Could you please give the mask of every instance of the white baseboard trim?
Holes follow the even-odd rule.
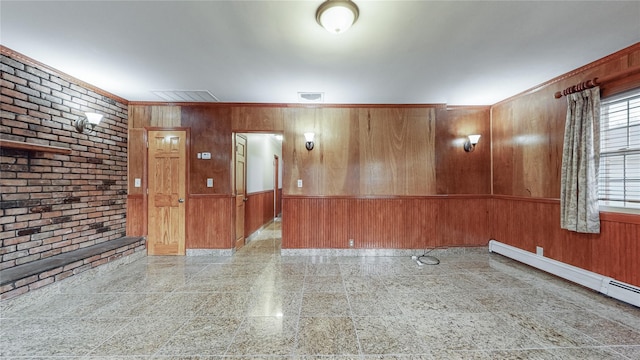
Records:
[[[630,304],[640,307],[640,288],[616,280],[584,269],[542,256],[493,240],[492,239],[489,243],[489,251],[497,253],[565,279]]]

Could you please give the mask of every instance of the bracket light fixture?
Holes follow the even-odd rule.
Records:
[[[75,125],[76,130],[80,133],[88,132],[93,132],[95,127],[99,124],[103,116],[103,115],[96,113],[86,112],[84,117],[76,120]]]
[[[473,152],[475,149],[475,147],[478,142],[481,135],[475,134],[471,135],[470,134],[464,144],[464,150],[467,152]]]
[[[341,34],[351,27],[359,17],[359,8],[355,3],[349,0],[327,0],[318,7],[316,14],[316,21],[329,32],[335,34]]]
[[[312,132],[306,132],[305,134],[304,132],[305,139],[306,141],[305,146],[308,151],[311,151],[314,147],[314,140],[315,134]]]

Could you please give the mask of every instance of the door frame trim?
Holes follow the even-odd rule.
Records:
[[[273,193],[274,191],[274,199],[273,203],[274,213],[273,218],[275,219],[277,217],[278,213],[278,199],[279,199],[278,195],[280,175],[279,176],[280,161],[280,157],[276,154],[274,154],[274,188]]]
[[[248,135],[246,134],[267,134],[284,135],[284,129],[278,130],[274,129],[268,130],[263,130],[249,129],[242,127],[234,127],[231,132],[232,142],[231,147],[232,157],[230,165],[230,180],[233,187],[231,190],[231,196],[234,200],[235,198],[235,136],[238,134]],[[230,211],[232,212],[231,221],[231,232],[230,247],[234,253],[235,251],[235,225],[236,227],[235,218],[235,203],[232,202]],[[281,154],[279,163],[282,175],[281,179],[284,179],[284,174],[286,170],[285,165],[282,160],[284,156],[282,152],[284,147],[283,142],[280,143]],[[281,199],[281,205],[284,198],[284,192],[282,192]],[[281,213],[283,213],[283,207],[281,207]],[[278,188],[277,191],[282,190]]]
[[[246,151],[248,148],[248,139],[244,133],[233,131],[232,134],[232,157],[231,170],[230,172],[232,177],[231,182],[233,187],[232,190],[232,196],[233,200],[232,205],[232,231],[231,248],[235,253],[236,249],[237,232],[236,229],[237,225],[236,208],[237,189],[236,180],[236,150],[237,146],[236,142],[237,136],[242,136],[245,140],[246,144],[245,153],[245,196],[247,195],[246,182],[247,181],[246,176],[248,165],[248,152]],[[244,240],[246,244],[246,234],[244,234]],[[246,204],[245,206],[245,219],[246,217]]]

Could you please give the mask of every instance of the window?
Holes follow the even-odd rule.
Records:
[[[603,100],[601,104],[601,143],[599,185],[599,198],[601,206],[619,207],[640,210],[640,88],[633,91]]]

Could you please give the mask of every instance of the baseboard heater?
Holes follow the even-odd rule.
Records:
[[[608,296],[633,305],[640,307],[640,288],[629,284],[624,283],[608,277],[532,253],[494,240],[490,240],[489,245],[489,251],[494,252],[547,272],[570,281],[599,292]]]

